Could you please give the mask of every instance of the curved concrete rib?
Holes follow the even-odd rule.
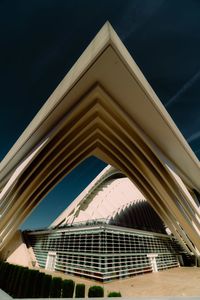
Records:
[[[198,257],[200,250],[200,211],[187,188],[200,192],[200,173],[199,162],[153,91],[110,25],[106,23],[102,29],[36,116],[5,158],[0,165],[0,212],[1,216],[0,229],[1,247],[3,247],[18,227],[50,190],[65,176],[83,160],[93,154],[119,169],[133,181],[166,224],[187,250]]]
[[[90,183],[90,185],[66,208],[51,225],[50,228],[59,227],[67,224],[69,225],[80,223],[84,224],[88,222],[92,222],[97,221],[112,225],[117,224],[121,226],[129,227],[153,231],[162,233],[165,232],[164,224],[144,198],[142,194],[132,182],[118,170],[109,165]]]

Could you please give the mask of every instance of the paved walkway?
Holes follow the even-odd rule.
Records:
[[[151,273],[113,282],[107,283],[104,287],[106,288],[107,292],[112,290],[117,291],[119,290],[124,297],[145,296],[153,297],[156,296],[162,297],[163,296],[199,296],[200,300],[200,268],[190,268],[183,267],[179,268],[175,268],[154,273]]]
[[[140,296],[149,298],[157,296],[158,297],[167,297],[190,296],[197,296],[200,300],[200,268],[192,267],[180,267],[166,270],[155,273],[151,273],[132,277],[127,279],[119,280],[102,284],[101,283],[74,276],[69,276],[59,272],[54,272],[54,275],[60,276],[63,278],[69,278],[73,279],[77,283],[85,283],[86,287],[86,295],[89,286],[96,285],[100,285],[104,287],[105,297],[111,291],[120,291],[123,297],[136,297]],[[47,273],[51,273],[53,276],[53,273],[45,271]]]

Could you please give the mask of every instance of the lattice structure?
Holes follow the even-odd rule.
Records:
[[[175,239],[167,235],[138,230],[119,227],[104,224],[104,225],[74,227],[62,229],[30,232],[26,232],[26,239],[33,248],[38,263],[41,268],[48,268],[48,256],[53,253],[55,258],[54,264],[52,269],[66,273],[75,275],[79,275],[96,280],[105,281],[122,278],[153,271],[152,261],[148,256],[154,253],[158,270],[179,266],[178,257],[183,251]]]

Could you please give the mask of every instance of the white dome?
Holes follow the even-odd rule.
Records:
[[[83,223],[85,224],[93,220],[97,220],[111,224],[116,224],[116,225],[141,228],[150,229],[157,227],[163,229],[162,222],[147,202],[142,194],[132,182],[121,173],[110,166],[107,166],[90,184],[72,203],[53,223],[51,226],[57,226],[70,225],[79,223]],[[159,226],[154,226],[156,224]]]

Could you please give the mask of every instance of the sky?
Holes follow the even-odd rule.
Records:
[[[200,1],[194,0],[95,0],[32,0],[26,1],[0,0],[0,34],[1,38],[0,57],[0,74],[1,96],[0,123],[0,161],[4,157],[47,99],[106,21],[109,20],[121,39],[182,133],[199,159],[200,157],[200,57]],[[104,163],[92,157],[80,165],[59,184],[39,205],[21,228],[34,228],[48,226],[80,192],[104,167]]]

